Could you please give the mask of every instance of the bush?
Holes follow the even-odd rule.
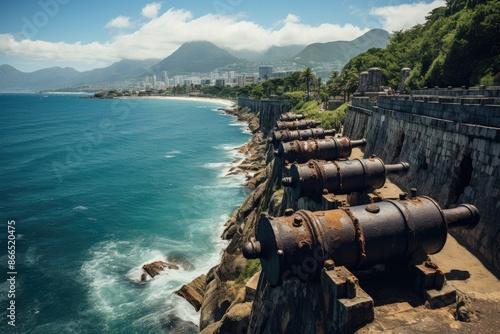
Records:
[[[239,284],[243,284],[247,282],[256,273],[261,270],[261,266],[260,261],[259,259],[250,259],[252,260],[247,260],[245,267],[242,273],[236,278],[235,282]]]

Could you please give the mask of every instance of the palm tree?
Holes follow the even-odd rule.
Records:
[[[306,100],[309,101],[310,84],[313,79],[314,79],[314,75],[310,67],[308,67],[302,72],[301,73],[301,78],[306,84]]]

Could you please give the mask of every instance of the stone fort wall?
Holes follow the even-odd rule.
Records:
[[[452,97],[454,90],[431,90],[414,91],[407,95],[387,96],[379,96],[376,104],[363,97],[354,98],[347,112],[344,134],[354,139],[365,137],[368,141],[365,151],[365,157],[375,153],[387,163],[402,161],[410,162],[411,168],[406,177],[398,178],[393,182],[403,189],[417,188],[420,195],[430,196],[446,209],[458,203],[470,203],[477,206],[481,214],[481,221],[474,229],[457,232],[459,239],[484,260],[498,276],[500,272],[500,203],[500,108],[498,89],[467,96]],[[444,91],[450,95],[443,95]]]

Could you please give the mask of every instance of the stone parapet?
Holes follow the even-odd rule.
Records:
[[[406,96],[379,96],[377,106],[382,109],[431,117],[456,122],[472,124],[493,127],[500,127],[500,104],[486,104],[489,103],[498,103],[497,99],[489,98],[484,100],[479,98],[472,99],[468,98],[446,98],[442,97],[434,98],[429,98],[423,97],[410,99]]]

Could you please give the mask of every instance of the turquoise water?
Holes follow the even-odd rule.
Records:
[[[234,148],[248,141],[249,135],[245,126],[235,122],[234,118],[216,110],[221,104],[204,102],[157,99],[117,99],[107,100],[79,99],[77,95],[37,94],[0,94],[1,163],[0,168],[1,195],[0,208],[0,267],[2,278],[7,272],[7,220],[16,221],[16,333],[164,333],[162,322],[167,314],[173,314],[198,323],[198,316],[190,305],[172,292],[218,263],[224,243],[219,237],[225,221],[249,193],[242,187],[242,176],[224,176],[234,161],[240,159]],[[168,261],[172,256],[184,259],[195,267],[167,271],[145,283],[140,282],[143,264],[158,260]],[[0,284],[0,331],[13,328],[7,325],[6,308],[12,298],[8,297],[9,284],[3,278]]]

